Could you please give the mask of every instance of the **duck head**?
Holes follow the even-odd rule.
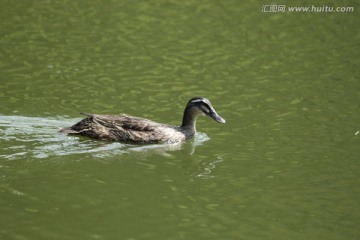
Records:
[[[217,122],[221,123],[225,123],[225,119],[224,119],[219,115],[218,115],[216,111],[210,102],[207,98],[200,97],[197,97],[190,99],[186,106],[184,113],[182,127],[190,127],[190,126],[195,128],[195,124],[197,116],[202,115],[208,116],[213,119]]]

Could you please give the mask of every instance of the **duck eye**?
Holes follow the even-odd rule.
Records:
[[[210,108],[209,110],[208,106],[204,105],[201,105],[201,109],[205,114],[209,114],[210,112]]]

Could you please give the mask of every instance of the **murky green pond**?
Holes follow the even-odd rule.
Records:
[[[355,240],[360,238],[360,163],[360,32],[359,3],[354,1],[319,1],[318,6],[353,6],[354,12],[295,13],[291,12],[261,12],[271,3],[263,1],[167,1],[163,0],[153,1],[18,1],[2,0],[0,14],[0,239],[119,239],[131,240],[146,239],[205,239],[209,240],[228,239],[300,239]],[[199,118],[197,124],[198,133],[194,139],[178,145],[152,145],[144,146],[102,142],[80,137],[58,135],[57,130],[81,119],[79,112],[106,114],[126,113],[176,125],[180,124],[185,103],[193,96],[204,96],[210,99],[219,114],[228,121],[224,126],[204,117]],[[294,6],[303,6],[301,2],[292,1]]]

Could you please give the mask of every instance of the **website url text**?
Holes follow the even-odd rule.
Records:
[[[321,6],[314,6],[316,5],[308,6],[296,6],[276,5],[262,5],[261,10],[261,12],[268,13],[274,13],[295,12],[299,12],[320,13],[332,13],[339,12],[343,13],[354,12],[354,7],[349,6],[337,7],[323,5]]]

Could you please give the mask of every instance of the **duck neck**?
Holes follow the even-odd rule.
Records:
[[[187,107],[184,112],[183,119],[182,123],[181,128],[191,129],[195,134],[196,131],[196,121],[197,117],[199,114],[197,110],[195,108],[191,107]]]

